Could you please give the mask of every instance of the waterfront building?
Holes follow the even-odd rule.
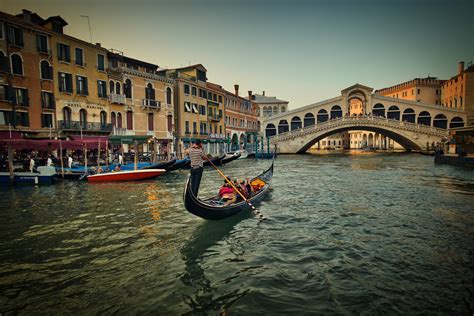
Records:
[[[107,50],[98,43],[92,44],[64,33],[64,28],[68,23],[58,15],[47,19],[45,26],[53,30],[52,43],[52,58],[53,74],[55,82],[56,109],[58,136],[79,135],[108,135],[112,129],[108,115],[107,74],[106,70],[107,62]]]
[[[280,100],[275,97],[270,97],[265,95],[265,91],[263,91],[261,95],[259,94],[252,94],[251,99],[252,103],[258,107],[258,112],[259,122],[269,117],[288,111],[288,107],[289,101]]]
[[[220,85],[207,82],[207,69],[201,64],[197,64],[181,68],[171,69],[163,69],[158,72],[174,80],[175,127],[176,140],[175,147],[176,154],[180,157],[184,155],[185,150],[191,145],[194,140],[199,139],[203,142],[205,151],[213,155],[217,155],[224,152],[225,133],[224,116],[224,91]]]
[[[239,96],[239,85],[235,84],[234,87],[234,93],[225,90],[225,121],[226,131],[227,151],[233,151],[244,148],[251,151],[258,135],[258,106],[250,101],[252,95],[252,91],[248,91],[249,99]]]
[[[450,79],[443,82],[441,88],[441,104],[446,107],[462,110],[466,112],[467,116],[467,125],[474,125],[474,66],[472,62],[468,64],[466,69],[464,62],[460,61],[458,65],[458,73]]]
[[[107,69],[108,79],[107,87],[108,93],[110,122],[112,126],[112,135],[129,135],[140,136],[147,135],[154,138],[157,153],[167,157],[173,150],[173,138],[174,116],[173,88],[174,80],[157,74],[158,65],[152,64],[125,56],[120,52],[111,49],[107,54],[109,64]],[[148,151],[153,149],[144,147],[143,150]]]
[[[48,23],[36,14],[24,9],[22,14],[15,16],[0,12],[0,130],[18,131],[27,137],[48,137],[55,127],[55,112],[54,81],[51,62],[52,56],[52,31],[47,27]]]
[[[427,104],[441,105],[441,86],[445,80],[440,80],[435,77],[428,77],[424,78],[418,78],[389,87],[383,88],[375,91],[374,93],[380,95],[399,99],[419,102]]]

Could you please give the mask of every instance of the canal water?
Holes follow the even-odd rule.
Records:
[[[216,222],[205,221],[190,214],[183,207],[182,194],[187,172],[175,172],[149,182],[94,184],[64,181],[54,186],[0,188],[0,314],[176,314],[217,313],[240,314],[416,314],[472,314],[474,285],[474,171],[445,165],[433,165],[433,157],[404,154],[361,153],[357,154],[285,156],[276,158],[272,193],[258,208],[270,219],[260,224],[250,213]],[[270,161],[240,160],[223,167],[226,174],[236,177],[260,173]],[[209,169],[204,172],[201,195],[208,196],[216,192],[222,181],[214,170]]]

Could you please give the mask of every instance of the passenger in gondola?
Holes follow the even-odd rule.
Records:
[[[250,183],[250,178],[247,178],[245,182],[245,186],[247,190],[248,194],[248,197],[251,197],[253,195],[253,191],[252,187]]]
[[[117,164],[114,170],[115,171],[121,171],[121,164],[119,164],[121,163]]]
[[[224,181],[224,185],[220,188],[219,192],[219,196],[221,199],[221,201],[225,201],[224,206],[227,206],[237,201],[237,195],[235,191],[227,182],[228,181]]]

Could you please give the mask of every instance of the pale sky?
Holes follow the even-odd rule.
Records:
[[[201,63],[207,68],[209,81],[223,85],[228,90],[233,91],[233,84],[240,84],[241,95],[247,95],[247,90],[274,96],[289,101],[292,109],[340,95],[341,90],[357,82],[378,89],[428,75],[446,79],[456,74],[458,62],[462,60],[467,63],[474,60],[474,0],[371,0],[355,1],[346,0],[286,1],[170,0],[166,1],[136,0],[67,1],[49,0],[0,0],[0,10],[12,14],[18,14],[24,8],[37,13],[44,18],[60,14],[68,23],[64,33],[89,41],[90,37],[87,20],[80,15],[90,16],[93,42],[100,42],[103,47],[120,50],[130,57],[157,64],[161,67],[175,68],[191,64]]]

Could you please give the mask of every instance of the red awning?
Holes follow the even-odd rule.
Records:
[[[20,132],[16,131],[0,131],[0,139],[21,139],[23,138]]]
[[[99,142],[95,140],[86,139],[78,140],[71,140],[67,141],[63,140],[42,140],[20,139],[0,139],[0,145],[5,146],[11,145],[15,149],[47,150],[49,149],[53,150],[62,148],[63,149],[70,149],[81,150],[85,148],[89,150],[98,148]],[[103,150],[106,145],[107,140],[106,138],[102,143],[102,140],[100,146]]]

